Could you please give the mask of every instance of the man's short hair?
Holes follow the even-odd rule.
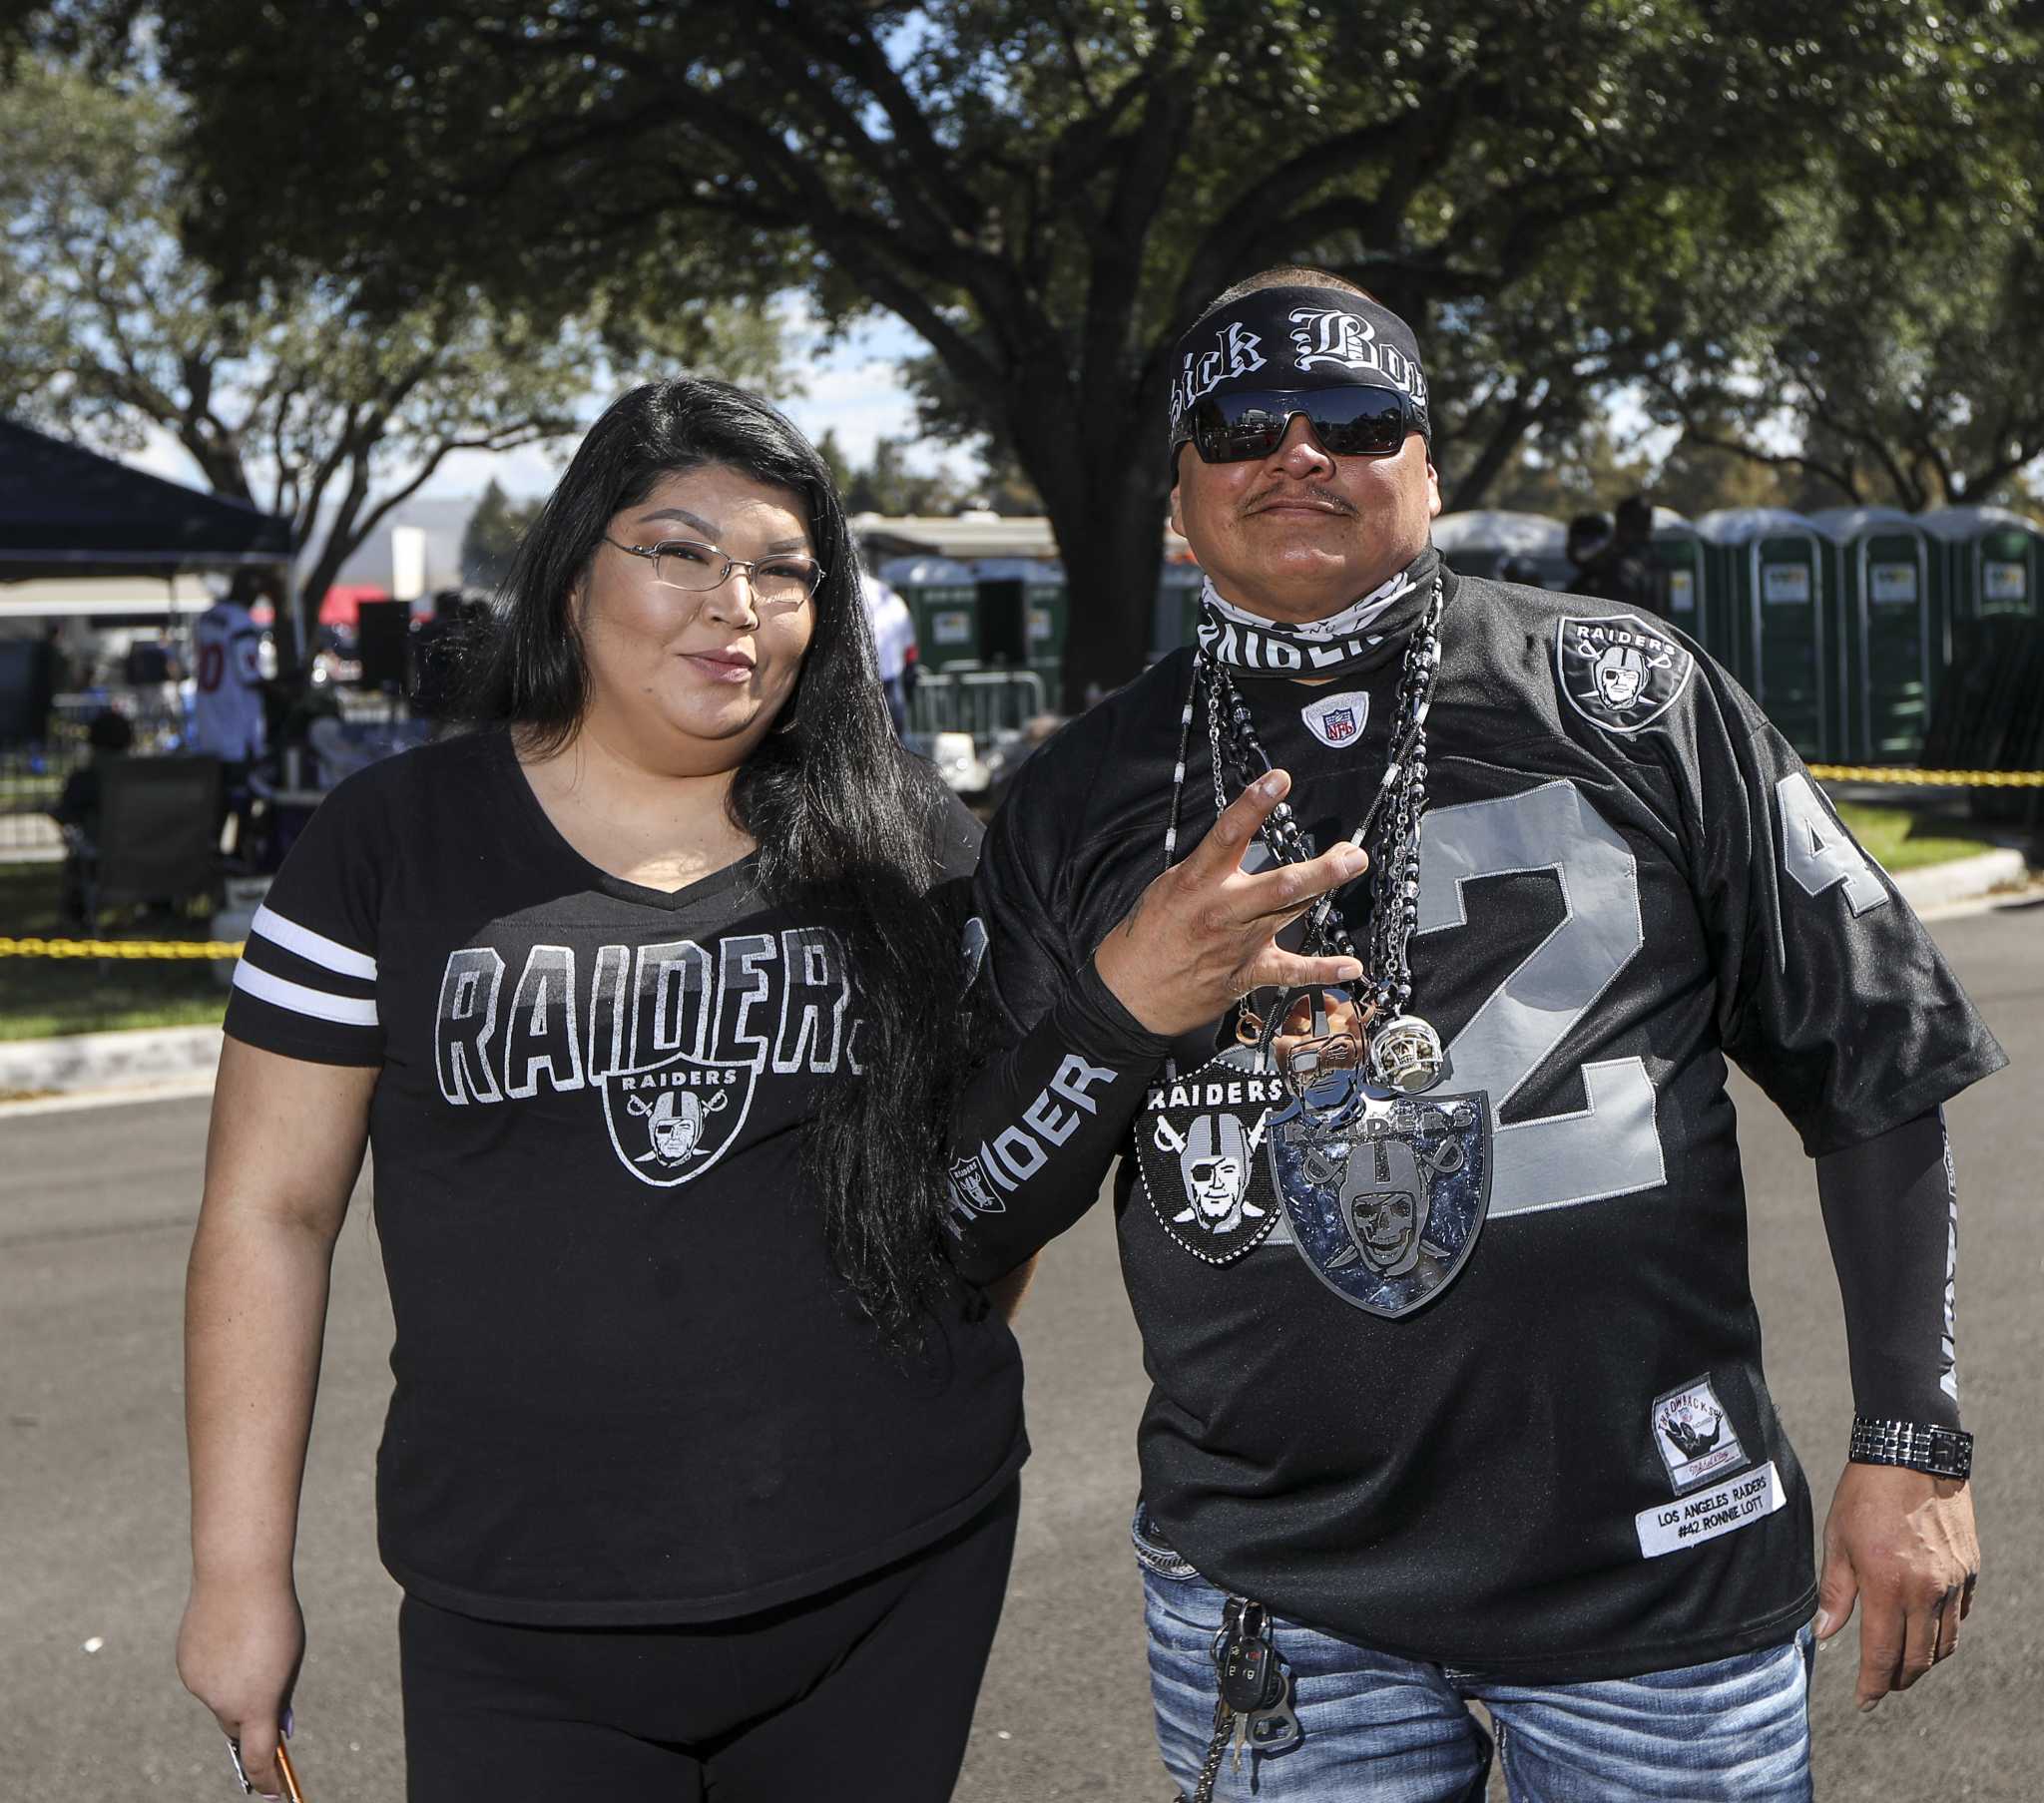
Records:
[[[1212,300],[1196,321],[1195,325],[1252,293],[1271,288],[1287,286],[1332,288],[1355,293],[1380,305],[1384,304],[1377,295],[1353,281],[1327,270],[1303,265],[1278,265],[1261,271],[1233,284]]]
[[[1621,500],[1615,511],[1615,525],[1617,536],[1630,540],[1651,538],[1653,529],[1653,506],[1645,497],[1637,494]]]
[[[99,712],[89,721],[87,734],[90,747],[95,750],[117,753],[126,753],[132,749],[135,736],[133,724],[124,714],[110,708]]]

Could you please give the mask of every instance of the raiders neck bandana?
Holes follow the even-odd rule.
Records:
[[[1417,411],[1423,436],[1431,443],[1428,390],[1414,334],[1401,318],[1372,299],[1348,289],[1314,286],[1280,286],[1257,290],[1200,320],[1180,340],[1170,406],[1173,448],[1189,438],[1191,409],[1209,394],[1239,390],[1296,391],[1359,385],[1389,386],[1405,393]]]
[[[1398,603],[1429,591],[1439,565],[1438,554],[1430,545],[1412,564],[1338,614],[1319,621],[1287,626],[1248,612],[1222,599],[1209,578],[1203,587],[1198,633],[1201,650],[1231,672],[1255,676],[1338,676],[1381,661],[1382,632],[1371,637],[1371,629],[1388,623],[1394,629],[1421,603],[1400,610]]]

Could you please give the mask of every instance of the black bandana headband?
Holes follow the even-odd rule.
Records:
[[[1415,337],[1403,320],[1375,301],[1349,289],[1318,286],[1279,286],[1256,290],[1201,320],[1180,339],[1171,398],[1171,450],[1191,440],[1193,407],[1210,394],[1246,389],[1290,392],[1356,385],[1388,386],[1406,394],[1419,418],[1422,435],[1431,443],[1428,389]]]

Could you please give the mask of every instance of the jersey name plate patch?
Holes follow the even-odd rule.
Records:
[[[1655,1558],[1689,1549],[1766,1520],[1786,1506],[1788,1496],[1772,1461],[1759,1470],[1742,1474],[1708,1491],[1694,1494],[1672,1505],[1660,1505],[1641,1512],[1634,1519],[1643,1558]]]
[[[1227,1053],[1193,1074],[1153,1085],[1136,1124],[1136,1152],[1142,1185],[1161,1226],[1172,1241],[1204,1262],[1226,1265],[1250,1251],[1270,1233],[1281,1215],[1267,1159],[1262,1154],[1273,1114],[1289,1099],[1277,1075],[1257,1072]]]
[[[1489,1209],[1492,1124],[1486,1095],[1407,1097],[1367,1085],[1351,1070],[1309,1088],[1272,1120],[1269,1154],[1295,1246],[1318,1278],[1342,1300],[1368,1313],[1394,1319],[1419,1309],[1452,1283],[1465,1265]]]
[[[1695,671],[1695,656],[1651,622],[1633,613],[1602,618],[1566,617],[1558,623],[1555,644],[1557,679],[1562,692],[1578,713],[1609,730],[1631,734],[1651,724],[1668,712]]]

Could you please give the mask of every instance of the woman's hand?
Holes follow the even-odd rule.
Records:
[[[223,1732],[240,1745],[243,1764],[251,1783],[265,1797],[281,1797],[283,1788],[275,1757],[280,1722],[285,1713],[304,1649],[304,1628],[298,1601],[288,1580],[234,1585],[217,1580],[194,1585],[182,1620],[177,1643],[177,1666],[182,1681],[213,1713]]]
[[[1240,865],[1261,824],[1290,788],[1287,773],[1273,770],[1230,805],[1191,855],[1155,879],[1094,954],[1101,980],[1136,1020],[1151,1032],[1173,1038],[1214,1022],[1237,1000],[1259,987],[1300,988],[1354,981],[1362,972],[1350,957],[1308,958],[1281,950],[1275,943],[1278,931],[1308,910],[1321,895],[1352,880],[1368,866],[1364,852],[1344,842],[1311,861],[1249,874]]]

